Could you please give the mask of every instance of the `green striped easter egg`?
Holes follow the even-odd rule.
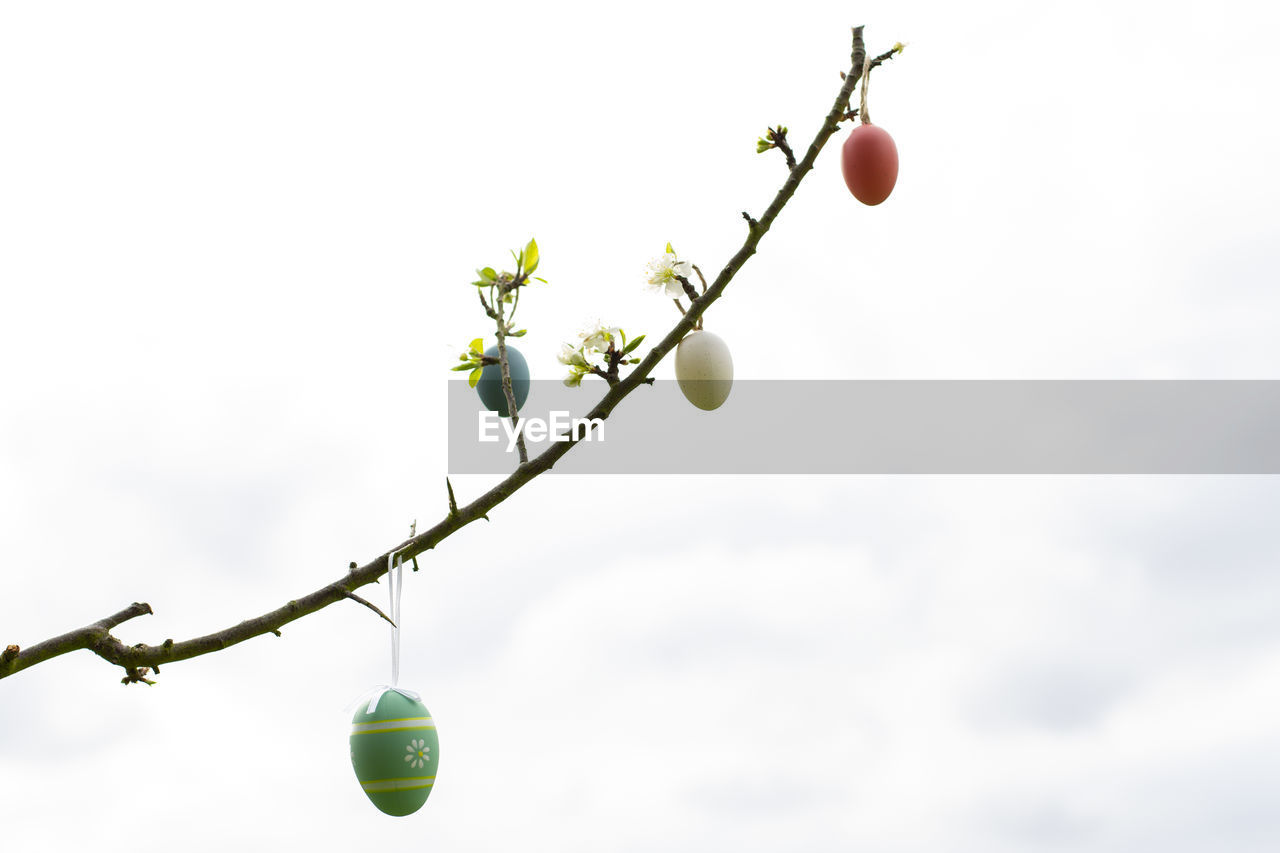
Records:
[[[367,713],[368,703],[362,701],[353,718],[350,739],[351,760],[357,777],[364,791],[377,808],[390,815],[405,816],[417,811],[427,800],[435,780],[439,749],[437,733],[430,714],[422,702],[389,690],[381,695],[373,713]]]

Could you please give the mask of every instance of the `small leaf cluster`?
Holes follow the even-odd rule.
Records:
[[[763,153],[778,146],[778,140],[784,140],[789,129],[780,125],[776,128],[768,128],[765,137],[758,138],[757,143],[757,153]]]
[[[517,252],[511,249],[511,254],[516,263],[516,272],[512,273],[508,271],[498,272],[492,267],[485,267],[476,270],[478,278],[470,284],[479,287],[496,287],[512,292],[532,279],[547,284],[545,279],[531,275],[538,267],[540,260],[538,247],[535,240],[531,239],[523,250]]]
[[[499,363],[498,359],[485,355],[483,338],[476,338],[470,342],[468,351],[463,353],[459,357],[460,364],[454,366],[451,370],[456,371],[470,370],[468,385],[474,389],[481,377],[483,369],[486,365]]]
[[[512,250],[511,254],[516,263],[516,272],[497,271],[492,267],[485,267],[476,270],[478,278],[470,284],[480,289],[478,295],[487,315],[498,322],[501,306],[503,319],[498,333],[519,338],[526,330],[514,330],[513,318],[518,306],[520,288],[532,281],[547,283],[545,279],[531,275],[540,264],[540,255],[536,240],[531,239],[525,247],[518,252]]]
[[[532,280],[547,283],[545,279],[531,275],[540,264],[540,255],[536,240],[531,239],[522,250],[510,252],[516,263],[516,272],[499,272],[492,267],[476,269],[477,279],[470,284],[478,288],[477,295],[487,315],[498,323],[497,331],[500,338],[511,337],[523,337],[528,329],[516,329],[513,321],[519,301],[519,289]],[[459,356],[460,363],[450,368],[455,371],[470,370],[469,385],[474,388],[479,381],[484,365],[500,363],[498,359],[484,355],[483,338],[476,338],[470,343],[469,350]]]

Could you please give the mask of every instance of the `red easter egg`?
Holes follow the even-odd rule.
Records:
[[[895,186],[898,173],[898,156],[895,143],[890,135],[880,127],[869,124],[860,124],[853,129],[843,146],[842,155],[842,172],[847,186],[856,199],[868,205],[878,205],[888,197]]]

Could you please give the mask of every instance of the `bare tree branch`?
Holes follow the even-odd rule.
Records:
[[[105,619],[27,648],[8,646],[0,655],[0,679],[73,650],[87,649],[126,670],[125,683],[150,682],[143,677],[149,670],[159,671],[159,665],[212,653],[268,633],[279,635],[280,627],[349,597],[387,618],[379,609],[353,594],[353,590],[376,581],[387,572],[388,557],[396,554],[407,561],[433,548],[456,531],[478,519],[488,520],[488,513],[533,479],[549,470],[578,443],[571,435],[567,441],[556,441],[536,457],[519,465],[511,475],[464,507],[457,507],[449,483],[450,509],[445,518],[431,528],[404,541],[359,567],[353,565],[346,577],[268,612],[214,633],[178,643],[169,638],[159,645],[126,645],[109,633],[124,621],[153,612],[148,604],[136,603]],[[749,224],[747,238],[708,287],[694,301],[672,329],[625,378],[612,385],[586,418],[605,420],[630,393],[653,380],[648,376],[658,364],[698,323],[703,313],[716,301],[749,258],[815,162],[822,149],[849,111],[849,99],[864,67],[863,27],[853,28],[852,64],[832,107],[802,159],[796,164],[759,221],[743,213]],[[896,49],[872,59],[871,68],[893,57]]]
[[[0,656],[0,678],[70,651],[88,648],[111,662],[119,662],[115,658],[126,651],[126,647],[109,632],[124,622],[142,615],[149,615],[154,613],[148,604],[135,602],[119,612],[88,625],[23,649],[16,645],[8,646]]]

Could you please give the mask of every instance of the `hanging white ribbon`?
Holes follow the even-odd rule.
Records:
[[[373,714],[382,696],[385,692],[394,692],[417,702],[421,697],[417,692],[398,687],[400,640],[400,626],[401,595],[403,587],[403,563],[401,557],[388,554],[388,580],[390,603],[390,619],[392,623],[392,683],[388,685],[379,685],[363,692],[346,707],[348,712],[367,699],[368,703],[365,714]]]
[[[389,553],[387,558],[388,566],[387,572],[389,589],[390,605],[390,617],[392,624],[392,687],[398,686],[400,640],[400,615],[401,595],[403,587],[403,565],[400,557],[396,556],[393,564],[393,555]]]

